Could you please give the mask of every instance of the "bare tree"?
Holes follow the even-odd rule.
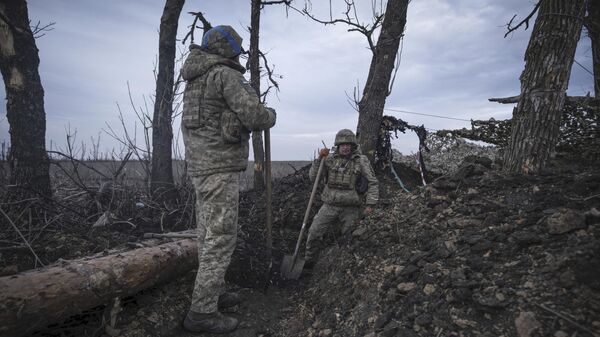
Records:
[[[40,62],[33,32],[30,26],[27,5],[24,0],[2,1],[0,7],[0,70],[2,74],[5,86],[7,102],[7,118],[10,124],[11,146],[8,158],[10,165],[10,183],[22,187],[25,194],[32,193],[37,193],[47,196],[51,195],[49,172],[49,162],[45,147],[46,117],[44,107],[44,92],[39,75],[38,68]]]
[[[174,73],[174,69],[176,49],[176,38],[179,19],[185,0],[166,0],[166,2],[161,19],[159,39],[159,52],[158,73],[156,79],[156,93],[152,126],[152,155],[151,188],[152,194],[154,198],[167,200],[167,192],[173,188],[172,156],[172,145],[173,133],[172,129]]]
[[[272,84],[277,88],[277,84],[272,77],[272,72],[269,68],[266,59],[259,48],[260,20],[261,11],[265,5],[285,4],[286,6],[290,6],[291,0],[271,1],[251,0],[251,23],[249,28],[250,32],[250,44],[248,56],[248,67],[250,71],[250,83],[252,87],[264,102],[271,86],[263,93],[261,91],[261,74],[260,59],[263,58],[269,78]],[[253,185],[254,189],[260,190],[264,189],[265,185],[264,171],[265,155],[263,144],[263,138],[261,132],[252,132],[252,140],[254,159],[254,181]],[[268,131],[266,131],[265,138],[268,137]]]
[[[561,118],[576,47],[580,37],[585,9],[585,0],[564,1],[558,0],[541,0],[534,10],[539,10],[525,55],[525,67],[521,77],[521,93],[518,103],[513,112],[511,136],[504,160],[504,169],[509,172],[520,173],[537,173],[545,167],[556,146]],[[517,29],[522,23],[513,28],[509,27],[509,31]],[[531,14],[524,21],[530,20]]]
[[[600,0],[588,0],[588,13],[584,22],[586,28],[591,41],[592,54],[595,97],[600,99]]]
[[[360,101],[357,102],[359,115],[357,130],[358,141],[364,153],[373,162],[375,155],[380,132],[386,98],[391,92],[394,70],[398,68],[397,55],[406,24],[407,9],[410,0],[388,0],[384,13],[375,11],[376,1],[373,2],[373,24],[364,24],[359,21],[354,0],[344,0],[347,7],[344,18],[334,19],[330,16],[329,20],[320,20],[311,15],[308,9],[304,8],[304,13],[314,20],[326,25],[330,24],[343,23],[350,27],[349,31],[357,31],[365,36],[372,52],[372,58],[366,83]],[[374,40],[374,33],[380,28],[376,44]]]
[[[248,62],[250,73],[250,83],[258,95],[260,95],[260,86],[259,41],[260,22],[261,0],[251,0],[251,13],[250,36],[250,45],[248,58]],[[265,185],[264,173],[265,153],[263,146],[263,138],[261,132],[252,132],[252,141],[254,160],[254,181],[253,185],[255,190],[260,190],[264,189]]]

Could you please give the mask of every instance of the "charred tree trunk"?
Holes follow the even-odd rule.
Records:
[[[588,0],[588,14],[585,23],[591,42],[593,66],[595,96],[595,97],[600,99],[600,0]]]
[[[250,37],[250,47],[248,61],[250,72],[250,82],[259,97],[261,93],[260,90],[259,39],[261,0],[251,0],[251,14]],[[261,132],[252,132],[252,142],[254,158],[254,189],[261,190],[265,188],[264,173],[264,164],[265,158],[262,134]]]
[[[576,47],[580,36],[585,8],[585,0],[564,1],[558,0],[543,0],[541,4],[528,47],[525,54],[525,68],[521,76],[521,94],[518,103],[513,112],[511,138],[505,154],[505,170],[514,173],[536,173],[543,169],[555,149],[558,137],[561,114],[564,104]]]
[[[396,57],[406,24],[407,8],[410,0],[388,0],[380,34],[376,44],[372,59],[366,84],[363,91],[363,96],[358,104],[359,116],[357,131],[358,140],[363,152],[372,162],[374,158],[381,125],[386,98],[389,94],[389,88]]]
[[[176,48],[176,37],[179,17],[185,0],[167,0],[164,9],[161,19],[159,38],[159,56],[158,71],[156,83],[156,93],[153,117],[152,144],[151,187],[153,198],[158,201],[169,200],[168,195],[173,187],[172,156],[172,141],[173,135],[172,126],[174,71]]]
[[[44,107],[44,92],[39,75],[38,68],[40,62],[34,37],[30,27],[26,2],[22,0],[0,2],[0,70],[2,74],[6,91],[7,105],[7,116],[11,142],[11,146],[8,158],[10,169],[10,183],[17,185],[21,188],[17,194],[51,196],[48,158],[45,148],[46,119]]]
[[[0,278],[0,336],[12,337],[28,335],[51,324],[60,322],[71,316],[104,304],[115,297],[131,296],[142,290],[172,279],[197,267],[197,242],[193,240],[183,240],[152,247],[142,248],[97,258],[77,260],[60,265]]]

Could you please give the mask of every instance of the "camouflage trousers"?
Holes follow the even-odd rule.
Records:
[[[316,262],[319,252],[323,245],[322,240],[323,237],[328,230],[332,230],[339,231],[343,237],[353,229],[355,222],[359,217],[361,208],[358,206],[335,206],[327,204],[323,204],[313,220],[309,232],[306,245],[305,260],[310,263]]]
[[[194,288],[190,310],[199,313],[207,313],[216,312],[218,297],[225,292],[225,286],[224,277],[236,245],[237,233],[240,176],[240,172],[229,172],[202,176],[192,177],[192,181],[196,192],[196,213],[198,236],[198,255],[199,265]]]

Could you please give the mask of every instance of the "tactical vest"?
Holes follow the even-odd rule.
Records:
[[[360,163],[359,164],[360,157],[358,156],[349,160],[338,157],[334,158],[331,166],[329,167],[327,181],[327,187],[335,189],[350,190],[355,188],[356,181],[361,172]]]

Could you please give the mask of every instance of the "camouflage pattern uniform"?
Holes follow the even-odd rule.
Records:
[[[247,168],[250,131],[259,131],[272,127],[275,123],[275,111],[261,104],[257,95],[243,76],[245,70],[236,58],[241,50],[241,38],[230,26],[217,26],[206,33],[201,46],[191,45],[189,54],[182,69],[183,79],[187,81],[182,118],[182,129],[188,173],[195,188],[197,201],[196,208],[199,247],[198,251],[199,267],[190,310],[197,313],[212,313],[217,311],[217,297],[225,292],[224,276],[236,244],[240,172]]]
[[[372,206],[378,202],[378,181],[367,157],[362,155],[356,144],[356,139],[352,131],[345,129],[337,133],[335,144],[354,143],[352,154],[347,159],[335,151],[324,159],[323,178],[325,186],[321,196],[323,204],[314,219],[309,230],[306,247],[305,259],[307,263],[311,264],[315,262],[319,252],[323,235],[333,226],[341,224],[341,228],[335,228],[344,235],[350,232],[361,213],[361,197],[355,189],[356,181],[361,174],[369,183],[366,195],[366,206]],[[315,160],[312,165],[309,174],[311,181],[315,181],[319,165],[319,160]]]

